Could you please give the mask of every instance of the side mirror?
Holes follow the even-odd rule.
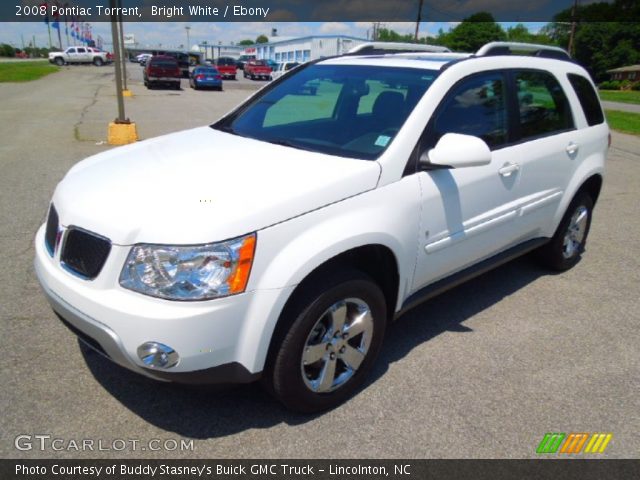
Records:
[[[468,135],[453,133],[448,133],[443,135],[434,148],[423,153],[419,160],[421,166],[431,166],[435,165],[452,168],[460,168],[487,165],[491,162],[491,152],[487,144],[481,139],[477,137]]]

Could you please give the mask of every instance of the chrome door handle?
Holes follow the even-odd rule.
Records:
[[[578,151],[579,150],[579,146],[575,143],[574,142],[570,142],[567,146],[566,148],[566,152],[571,156],[575,155]]]
[[[519,164],[508,162],[502,167],[498,170],[499,174],[504,177],[509,177],[513,173],[519,171],[520,167]]]

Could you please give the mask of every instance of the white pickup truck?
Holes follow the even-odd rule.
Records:
[[[92,63],[97,66],[101,66],[109,62],[108,53],[91,47],[79,46],[72,46],[61,52],[53,52],[49,53],[49,62],[61,66],[73,63]]]

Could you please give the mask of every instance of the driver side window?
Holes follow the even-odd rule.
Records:
[[[508,142],[508,132],[507,109],[505,95],[505,82],[503,74],[498,72],[491,72],[478,75],[465,79],[459,84],[447,95],[435,117],[429,143],[434,146],[445,133],[457,133],[476,136],[484,140],[492,150],[499,148]]]

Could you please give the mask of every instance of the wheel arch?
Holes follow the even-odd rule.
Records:
[[[601,174],[597,173],[592,175],[583,182],[577,191],[574,196],[579,193],[584,192],[588,193],[591,197],[593,201],[594,206],[596,204],[600,194],[603,182],[603,178]]]
[[[358,246],[342,252],[324,261],[311,270],[291,292],[279,314],[270,337],[269,345],[264,358],[263,366],[267,369],[277,351],[278,347],[291,325],[293,317],[289,314],[300,306],[295,302],[307,288],[311,288],[319,278],[337,270],[356,270],[363,273],[372,279],[381,289],[385,297],[387,313],[386,321],[391,321],[394,317],[400,284],[400,277],[397,257],[388,246],[376,243]]]

